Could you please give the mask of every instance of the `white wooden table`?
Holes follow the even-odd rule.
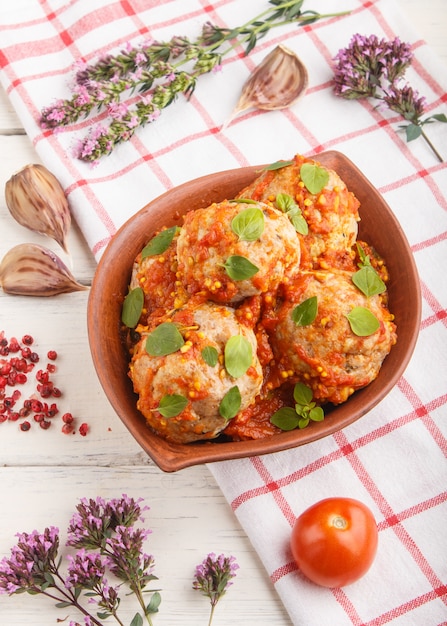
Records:
[[[240,568],[235,583],[216,610],[214,625],[229,624],[284,626],[291,623],[268,578],[258,557],[208,470],[205,466],[190,468],[174,474],[166,474],[159,470],[140,449],[109,405],[97,380],[90,356],[86,325],[86,310],[88,295],[87,291],[50,298],[11,297],[0,291],[0,327],[9,337],[30,334],[36,339],[35,348],[44,360],[48,350],[53,349],[59,353],[54,381],[64,392],[58,403],[61,413],[71,411],[78,423],[87,422],[90,428],[87,436],[61,434],[61,420],[56,418],[49,430],[42,430],[35,423],[29,432],[21,432],[17,423],[7,422],[0,424],[0,557],[8,554],[18,531],[43,530],[46,526],[57,525],[64,540],[67,524],[80,497],[117,497],[125,493],[137,498],[143,497],[150,510],[146,517],[147,526],[153,530],[146,549],[154,556],[162,594],[162,606],[154,621],[157,626],[178,624],[196,626],[207,623],[209,608],[207,599],[191,588],[194,567],[210,552],[236,555]],[[36,242],[51,248],[63,258],[80,282],[89,283],[95,270],[95,262],[76,227],[72,227],[69,238],[70,258],[63,255],[56,245],[18,225],[9,215],[2,192],[0,199],[0,258],[14,245],[25,242]],[[5,94],[0,91],[0,188],[21,167],[38,159]],[[10,597],[0,595],[0,626],[49,626],[69,615],[67,610],[54,608],[47,599],[23,595]],[[444,0],[401,0],[402,6],[421,34],[447,63],[447,18]],[[126,600],[124,617],[128,624],[134,613],[134,605]],[[77,616],[71,613],[67,623]]]

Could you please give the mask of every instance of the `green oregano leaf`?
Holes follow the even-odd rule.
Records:
[[[303,183],[310,193],[315,194],[320,193],[329,181],[329,172],[324,168],[315,164],[309,163],[304,163],[300,169],[300,176]]]
[[[252,263],[245,257],[237,255],[229,256],[225,262],[224,267],[228,275],[232,280],[239,281],[251,278],[253,276],[259,271],[259,268]]]
[[[157,411],[164,417],[169,418],[175,417],[181,413],[185,408],[187,406],[188,400],[185,396],[178,394],[167,394],[161,398]]]
[[[169,247],[172,242],[175,235],[179,227],[177,225],[172,227],[164,230],[159,233],[154,237],[149,242],[142,251],[142,257],[143,259],[147,257],[157,255],[162,253],[166,251]]]
[[[447,116],[443,113],[436,113],[438,114],[434,114],[427,119],[433,119],[440,122],[447,123]]]
[[[421,136],[422,132],[422,129],[419,125],[412,123],[404,127],[405,129],[406,137],[406,141],[409,142],[414,140]]]
[[[293,160],[289,161],[277,161],[269,165],[264,168],[265,171],[274,171],[294,164]]]
[[[292,224],[297,232],[303,235],[308,235],[308,225],[306,220],[300,211],[300,214],[289,214],[289,218]]]
[[[283,407],[277,411],[271,416],[270,421],[282,430],[288,431],[297,428],[301,429],[306,427],[311,420],[317,422],[324,420],[324,410],[313,401],[313,394],[312,389],[303,383],[299,382],[294,386],[293,395],[295,403],[294,408],[288,407]]]
[[[310,420],[317,422],[323,421],[324,419],[324,412],[321,406],[314,406],[309,412],[309,416]]]
[[[164,322],[158,326],[148,335],[146,343],[146,351],[152,356],[164,356],[177,351],[184,345],[184,340],[176,325],[171,322]]]
[[[284,431],[289,431],[293,430],[298,426],[299,418],[296,412],[293,408],[289,407],[283,407],[272,415],[270,419],[271,423],[279,428]]]
[[[238,386],[234,386],[225,394],[221,401],[219,405],[219,413],[224,419],[229,420],[235,417],[240,410],[241,402],[241,395]]]
[[[130,626],[143,626],[143,620],[142,616],[138,613],[136,613],[130,624]]]
[[[218,360],[218,352],[216,348],[212,346],[206,346],[201,350],[202,357],[207,364],[212,367],[213,367],[217,364]]]
[[[259,239],[264,230],[264,213],[259,207],[248,208],[241,211],[231,220],[231,227],[234,233],[238,236],[240,240],[247,241],[255,241]]]
[[[230,203],[247,204],[258,204],[258,201],[250,198],[237,198],[229,200]]]
[[[149,614],[153,614],[158,612],[158,607],[160,606],[161,602],[161,594],[157,591],[155,591],[152,596],[151,599],[146,608],[146,613]]]
[[[379,329],[380,325],[379,321],[373,313],[368,309],[361,306],[357,306],[352,309],[350,313],[346,316],[349,322],[352,332],[358,336],[368,336],[373,334]]]
[[[276,206],[288,216],[292,224],[297,232],[303,235],[308,235],[308,225],[300,209],[290,194],[278,193],[275,199]]]
[[[293,210],[297,206],[293,198],[288,194],[282,193],[276,194],[275,202],[277,206],[282,212],[287,213]]]
[[[318,310],[318,305],[317,296],[312,296],[302,302],[293,309],[291,313],[291,317],[293,322],[298,326],[306,326],[312,324],[316,318]]]
[[[312,400],[313,394],[311,388],[303,383],[299,382],[294,387],[293,396],[296,403],[304,406],[309,404]]]
[[[124,325],[130,328],[135,328],[140,318],[144,304],[144,293],[142,287],[136,287],[130,291],[125,298],[123,303],[121,319]]]
[[[238,378],[244,375],[249,367],[251,366],[253,357],[252,345],[246,338],[241,335],[232,336],[226,343],[224,351],[225,363],[225,367],[228,373],[234,378]]]
[[[368,297],[382,293],[386,290],[386,286],[375,270],[371,265],[365,265],[352,275],[352,281],[358,289]]]

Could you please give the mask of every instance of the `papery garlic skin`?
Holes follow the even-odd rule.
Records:
[[[67,252],[66,238],[71,224],[71,215],[66,197],[63,189],[57,178],[45,167],[39,164],[29,164],[11,177],[5,185],[5,195],[6,203],[11,214],[19,224],[31,230],[52,238]]]
[[[282,45],[278,45],[275,49],[266,56],[259,66],[257,66],[243,86],[239,100],[229,120],[226,124],[227,125],[241,112],[250,108],[255,108],[263,110],[277,110],[289,107],[303,95],[308,85],[308,76],[307,69],[294,52]]]
[[[13,295],[36,296],[50,296],[89,289],[88,287],[77,282],[62,260],[52,251],[42,246],[25,243],[16,246],[6,253],[0,264],[0,284],[4,292]]]

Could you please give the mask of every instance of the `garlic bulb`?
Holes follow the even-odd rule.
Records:
[[[250,108],[257,108],[263,110],[276,110],[289,107],[304,93],[308,85],[308,74],[306,68],[294,52],[282,45],[278,45],[272,52],[267,55],[260,65],[256,67],[244,85],[239,100],[228,121],[226,126],[241,112]]]
[[[58,256],[50,250],[36,244],[19,244],[6,253],[0,264],[0,285],[5,293],[16,295],[35,296],[49,296],[88,289],[88,287],[77,282],[69,270]]]
[[[52,238],[67,252],[66,238],[71,222],[71,216],[66,197],[62,187],[56,177],[44,166],[37,164],[31,164],[24,167],[7,181],[5,188],[6,203],[11,214],[20,224],[34,231]]]

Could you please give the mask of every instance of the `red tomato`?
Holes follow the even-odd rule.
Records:
[[[292,531],[291,546],[293,556],[301,572],[316,584],[331,588],[344,586],[353,583],[365,574],[370,567],[376,554],[378,539],[377,525],[370,509],[361,502],[351,498],[335,497],[322,500],[311,506],[297,518]]]

